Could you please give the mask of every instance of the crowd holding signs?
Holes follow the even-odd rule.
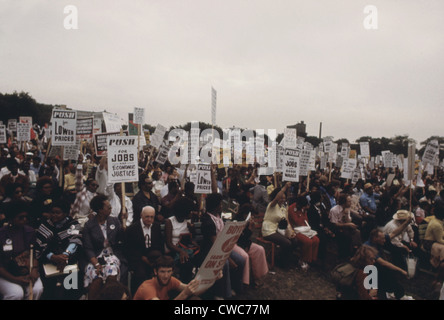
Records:
[[[438,140],[429,141],[421,158],[417,153],[415,145],[410,145],[406,155],[393,153],[388,149],[373,157],[368,142],[360,142],[358,150],[345,143],[339,145],[330,137],[325,137],[319,145],[313,145],[297,134],[296,129],[285,128],[282,140],[277,143],[275,130],[268,130],[267,140],[264,130],[243,130],[236,128],[222,130],[222,137],[214,128],[201,131],[197,122],[192,122],[190,132],[177,128],[170,131],[159,123],[152,134],[142,132],[145,121],[145,108],[135,108],[128,116],[128,130],[124,130],[120,117],[106,112],[80,117],[79,111],[62,108],[53,109],[50,125],[39,131],[35,129],[31,118],[10,119],[7,125],[0,125],[0,144],[10,145],[13,141],[25,152],[38,145],[46,157],[59,159],[64,166],[60,167],[64,175],[64,168],[72,169],[72,165],[88,154],[107,169],[107,184],[121,184],[124,189],[120,191],[118,202],[125,208],[125,184],[132,184],[136,190],[150,183],[154,170],[150,171],[150,176],[145,179],[149,168],[164,168],[170,165],[179,173],[180,180],[192,183],[194,192],[199,198],[200,206],[209,194],[214,194],[214,168],[227,172],[234,168],[247,168],[256,173],[248,178],[258,185],[261,176],[274,177],[278,184],[289,182],[301,185],[305,183],[307,193],[313,172],[321,172],[331,176],[335,170],[336,177],[355,184],[360,180],[366,181],[371,170],[382,167],[390,170],[386,182],[389,186],[395,179],[395,172],[403,171],[405,186],[421,185],[424,171],[432,176],[438,167],[442,167],[439,156],[440,146]],[[249,217],[243,221],[230,221],[223,226],[218,223],[218,235],[195,277],[201,283],[195,293],[204,292],[213,286],[248,223]],[[216,91],[212,89],[211,123],[216,126]],[[168,199],[152,205],[170,209]],[[230,188],[218,186],[220,191],[231,192]],[[29,141],[37,141],[33,146]]]

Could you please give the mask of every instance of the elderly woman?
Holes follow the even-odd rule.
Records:
[[[124,236],[124,231],[120,223],[118,218],[110,216],[112,208],[106,196],[102,195],[97,195],[91,201],[90,206],[95,215],[86,222],[83,231],[83,246],[85,257],[88,263],[85,269],[84,286],[89,290],[88,294],[89,300],[96,300],[104,282],[109,277],[113,277],[125,284],[127,280],[127,262],[121,249]]]
[[[293,250],[297,248],[296,234],[288,221],[288,215],[286,203],[286,193],[291,184],[290,182],[287,182],[282,189],[278,188],[274,190],[270,196],[270,202],[267,207],[262,225],[262,235],[264,239],[273,242],[281,247],[280,263],[284,267],[289,267],[289,259]],[[284,234],[277,231],[280,223],[283,219],[288,223]]]
[[[28,212],[29,208],[28,204],[22,201],[10,202],[8,206],[7,215],[9,225],[0,228],[0,294],[4,300],[15,300],[30,299],[39,300],[43,292],[43,287],[38,270],[38,260],[29,252],[32,250],[31,246],[35,240],[35,232],[33,228],[27,225]],[[31,255],[33,258],[31,262]]]

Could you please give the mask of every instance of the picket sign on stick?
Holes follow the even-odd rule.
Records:
[[[29,259],[30,257],[29,266],[29,272],[30,276],[33,268],[33,244],[31,244],[30,247],[30,252]],[[33,300],[33,286],[32,279],[29,283],[29,300]]]
[[[125,183],[123,182],[121,182],[121,201],[122,225],[123,229],[126,229],[126,224],[127,220],[124,216],[125,213],[126,215],[126,203],[125,198],[126,194],[125,187]],[[120,135],[123,136],[123,129],[120,130]]]
[[[63,158],[64,150],[64,146],[61,146],[61,149],[62,161],[60,161],[59,182],[59,187],[63,187],[64,180],[63,167]]]

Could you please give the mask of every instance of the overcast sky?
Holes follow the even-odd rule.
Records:
[[[11,93],[15,90],[29,92],[38,102],[48,104],[65,104],[72,109],[117,112],[124,120],[135,107],[145,107],[146,124],[180,125],[192,120],[211,123],[211,86],[217,91],[217,124],[223,128],[234,126],[255,129],[274,129],[282,133],[285,126],[305,121],[309,135],[319,136],[319,123],[322,122],[322,135],[348,139],[352,142],[361,136],[388,137],[407,134],[419,143],[432,135],[443,136],[444,61],[444,0],[367,1],[355,0],[226,0],[222,1],[210,0],[0,0],[0,93]],[[64,21],[68,15],[63,8],[72,4],[78,9],[78,30],[65,30]],[[367,4],[377,7],[377,30],[367,30],[363,23],[369,13],[363,13]]]

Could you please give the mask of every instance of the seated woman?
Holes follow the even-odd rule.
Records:
[[[364,267],[374,265],[377,253],[375,249],[367,245],[363,245],[358,248],[354,256],[350,259],[350,263],[357,269],[355,276],[353,289],[355,290],[354,294],[353,299],[366,300],[378,300],[378,292],[376,288],[367,288],[364,286],[366,277],[370,274],[364,272]]]
[[[302,255],[300,264],[302,269],[305,271],[308,269],[310,263],[315,262],[317,259],[320,240],[316,235],[311,237],[306,236],[302,233],[296,233],[296,239],[301,243],[302,249]],[[291,205],[288,209],[288,213],[289,221],[290,225],[294,228],[299,227],[306,227],[308,223],[307,211],[309,207],[308,201],[305,196],[301,195],[297,197],[296,202]]]
[[[423,250],[430,254],[430,262],[433,267],[438,269],[437,275],[433,285],[440,286],[444,280],[444,211],[444,202],[441,200],[437,200],[433,207],[433,211],[434,217],[431,217],[431,219],[427,226],[422,246]]]
[[[77,264],[79,251],[82,245],[80,230],[80,224],[69,216],[70,205],[68,201],[60,199],[51,203],[50,218],[43,222],[37,230],[36,239],[36,256],[41,266],[46,265],[54,265],[59,272],[63,272],[66,266]],[[62,282],[66,274],[62,274],[59,276],[52,276],[48,274],[43,277],[43,281],[45,289],[45,297],[48,299],[56,299],[71,298],[75,290],[63,290]],[[43,275],[45,270],[41,268]]]
[[[198,253],[198,246],[192,239],[191,233],[192,227],[189,221],[193,207],[193,201],[185,197],[180,197],[175,203],[172,208],[172,213],[173,215],[165,220],[165,252],[174,258],[176,265],[179,269],[179,279],[183,282],[187,283],[192,280],[195,257],[194,254]],[[185,241],[185,237],[188,237],[187,241]]]
[[[251,237],[253,232],[254,224],[252,215],[241,235],[238,240],[237,245],[233,248],[236,252],[245,257],[246,264],[245,265],[243,277],[243,284],[250,285],[250,262],[254,284],[257,287],[262,285],[261,278],[266,275],[269,271],[264,247],[256,243],[252,242]],[[236,218],[240,221],[244,221],[250,212],[253,212],[253,207],[249,204],[244,204],[239,210],[239,212]]]
[[[286,193],[291,184],[290,182],[287,182],[282,189],[280,188],[275,189],[270,196],[270,202],[268,205],[265,213],[261,231],[264,239],[275,243],[280,246],[281,252],[279,261],[283,267],[288,267],[293,249],[297,248],[297,243],[296,234],[289,223],[287,223],[287,227],[285,235],[278,232],[278,227],[281,220],[284,219],[288,222],[288,213],[286,203]]]
[[[3,300],[17,300],[28,299],[39,300],[43,292],[43,287],[38,270],[38,261],[31,252],[31,246],[35,240],[35,232],[33,228],[27,225],[29,206],[26,202],[20,201],[15,202],[10,202],[6,211],[9,225],[0,228],[0,295]]]
[[[86,267],[85,269],[84,284],[85,288],[88,288],[88,299],[92,300],[96,300],[100,291],[104,281],[109,277],[115,277],[118,282],[127,283],[127,262],[123,254],[122,249],[124,235],[124,231],[118,219],[110,216],[112,208],[106,196],[102,195],[97,195],[91,201],[90,206],[94,214],[93,218],[88,220],[84,225],[83,234],[83,248]]]

